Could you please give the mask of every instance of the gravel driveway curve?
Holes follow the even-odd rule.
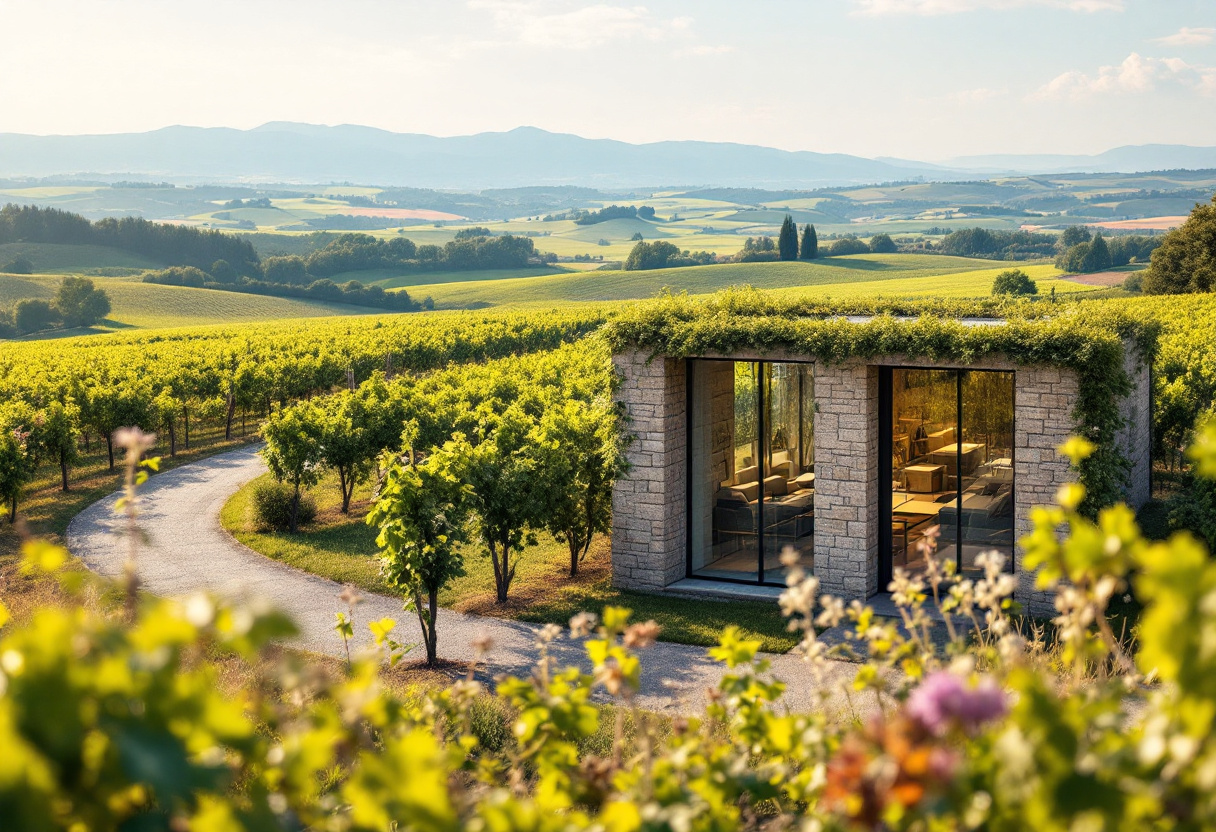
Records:
[[[341,585],[266,558],[236,541],[220,525],[219,514],[227,499],[246,483],[267,470],[254,446],[214,456],[153,475],[141,491],[141,526],[146,538],[139,549],[138,570],[146,590],[165,597],[182,596],[202,590],[239,600],[264,600],[292,615],[300,631],[292,646],[340,657],[344,649],[333,628],[335,613],[345,607],[337,598]],[[706,689],[716,684],[724,669],[707,657],[705,648],[660,642],[642,652],[643,674],[639,705],[653,710],[690,712],[704,705]],[[447,659],[466,660],[473,658],[471,643],[480,634],[491,636],[494,646],[486,662],[487,677],[502,672],[526,676],[537,657],[536,625],[440,610],[439,654]],[[67,535],[68,548],[92,570],[108,577],[121,574],[126,549],[122,521],[114,510],[117,494],[91,505],[71,521]],[[355,608],[356,641],[370,643],[367,621],[389,616],[398,621],[398,640],[421,642],[415,614],[403,612],[400,598],[364,593],[364,602]],[[789,684],[783,704],[796,708],[810,704],[808,669],[793,655],[771,655],[774,675]],[[564,634],[551,649],[561,664],[587,664],[581,646]],[[856,666],[840,662],[832,668],[839,681],[851,679]]]

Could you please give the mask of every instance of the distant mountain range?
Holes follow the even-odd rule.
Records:
[[[337,182],[447,189],[509,188],[530,185],[577,185],[608,189],[689,185],[773,188],[807,188],[914,179],[943,180],[981,173],[1126,172],[1180,168],[1216,168],[1216,148],[1158,145],[1119,148],[1097,156],[970,156],[935,164],[898,159],[871,159],[843,154],[825,154],[730,143],[671,141],[637,145],[608,139],[590,139],[525,127],[506,132],[447,137],[397,133],[357,125],[323,126],[276,121],[250,130],[176,126],[143,133],[65,136],[0,133],[0,177],[92,176],[106,178],[124,176],[192,182],[325,183]]]

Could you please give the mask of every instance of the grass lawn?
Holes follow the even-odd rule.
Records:
[[[101,269],[126,269],[135,270],[163,268],[163,264],[149,258],[105,246],[40,243],[15,242],[0,244],[0,267],[20,257],[29,260],[35,273],[89,273]]]
[[[441,605],[463,612],[533,622],[566,624],[571,616],[585,610],[599,613],[605,605],[625,606],[633,610],[635,620],[653,619],[663,626],[663,640],[705,646],[715,645],[723,628],[734,623],[749,637],[760,639],[765,652],[786,652],[798,642],[787,630],[776,603],[677,598],[611,588],[609,542],[603,537],[595,543],[575,580],[568,576],[568,549],[542,534],[537,545],[527,548],[518,562],[518,569],[507,604],[496,604],[492,565],[480,545],[468,544],[465,554],[466,575],[453,582],[440,596]],[[380,577],[374,530],[362,521],[369,507],[370,491],[366,484],[358,489],[348,517],[340,514],[337,481],[329,477],[311,492],[318,504],[317,522],[298,534],[257,531],[252,522],[252,492],[257,479],[237,492],[222,509],[221,522],[240,542],[271,558],[339,582],[348,582],[369,591],[392,595],[398,594]]]

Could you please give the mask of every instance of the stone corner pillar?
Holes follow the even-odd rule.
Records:
[[[649,359],[644,352],[630,352],[614,355],[613,362],[620,382],[615,395],[624,408],[626,434],[632,438],[625,453],[630,469],[616,481],[613,492],[612,559],[612,585],[621,589],[658,590],[684,577],[686,570],[686,364],[683,360],[660,357]]]

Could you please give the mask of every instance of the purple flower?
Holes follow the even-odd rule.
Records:
[[[954,724],[968,731],[974,731],[985,723],[1003,717],[1007,711],[1006,695],[991,678],[982,678],[974,687],[968,687],[964,680],[948,672],[937,672],[928,676],[909,698],[907,705],[907,714],[933,734],[942,735]]]

